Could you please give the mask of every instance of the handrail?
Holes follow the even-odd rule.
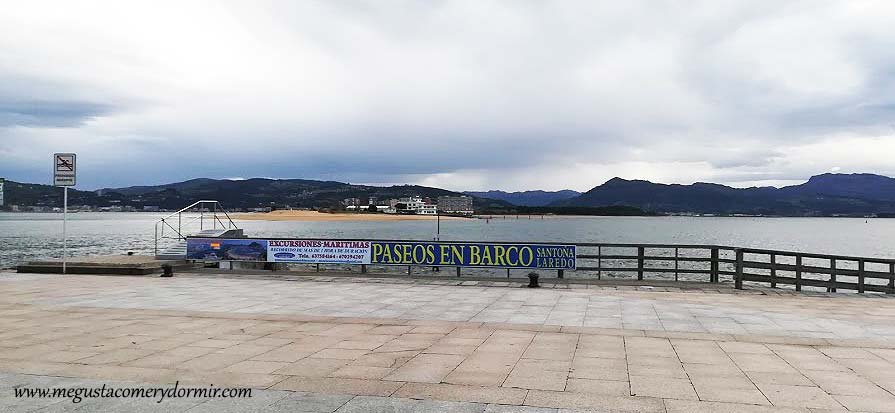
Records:
[[[193,208],[198,205],[206,203],[212,203],[216,204],[220,202],[214,200],[201,200],[193,203],[188,206],[181,209],[175,212],[171,213],[171,214],[160,219],[162,221],[187,211]]]
[[[647,280],[651,274],[673,275],[676,282],[680,274],[701,275],[710,283],[728,282],[733,282],[735,288],[742,289],[744,281],[754,284],[763,284],[775,288],[779,285],[788,285],[800,292],[804,286],[825,288],[828,292],[835,292],[839,289],[855,290],[859,293],[872,292],[895,294],[895,258],[865,257],[701,244],[599,243],[585,243],[567,242],[576,245],[577,272],[594,274],[598,280],[606,276],[614,277],[621,273],[633,274],[637,280]],[[495,241],[440,241],[445,244],[460,243],[517,244],[537,245],[541,242]],[[335,241],[359,241],[432,242],[427,240],[347,238],[330,240]],[[564,278],[564,270],[557,270],[557,278]],[[248,239],[276,240],[285,238],[247,238]],[[361,272],[366,274],[366,265],[361,264]],[[611,251],[625,248],[637,251]],[[461,276],[461,267],[457,267],[457,276]]]
[[[171,238],[185,241],[188,235],[184,233],[184,227],[193,223],[198,220],[199,222],[199,231],[204,230],[205,213],[205,209],[209,209],[206,205],[211,205],[213,208],[210,219],[212,220],[213,228],[216,229],[219,223],[222,229],[238,229],[238,227],[229,214],[222,206],[220,202],[216,200],[199,200],[179,210],[159,219],[154,225],[154,251],[157,256],[159,252],[159,238]],[[199,211],[199,217],[190,217],[188,221],[184,222],[182,215],[198,207]],[[165,237],[165,227],[167,227],[177,235],[173,237]],[[177,227],[175,228],[169,221],[172,217],[177,217]],[[222,214],[227,220],[226,225],[219,215]]]

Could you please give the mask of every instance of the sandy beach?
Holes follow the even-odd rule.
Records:
[[[267,213],[249,213],[234,215],[233,219],[246,220],[289,221],[396,221],[423,220],[435,220],[437,216],[411,215],[404,215],[377,213],[322,213],[314,211],[300,210],[280,210]],[[440,216],[444,220],[456,220],[465,218],[449,216]]]

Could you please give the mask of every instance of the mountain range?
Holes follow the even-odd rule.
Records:
[[[834,174],[828,173],[811,177],[806,183],[779,188],[769,187],[736,188],[710,183],[695,183],[691,185],[669,184],[660,184],[642,180],[629,180],[614,178],[576,197],[552,202],[551,207],[590,207],[620,205],[636,207],[648,211],[668,213],[737,214],[797,216],[812,216],[890,214],[895,213],[895,179],[875,174]]]
[[[443,189],[414,185],[401,185],[382,187],[327,181],[296,179],[269,179],[259,178],[236,180],[199,178],[177,183],[151,186],[136,186],[120,188],[106,188],[94,191],[69,190],[69,205],[115,206],[130,206],[141,209],[145,206],[157,206],[163,209],[175,210],[201,199],[219,200],[227,208],[239,209],[258,208],[282,208],[289,207],[339,209],[346,198],[357,198],[364,202],[373,197],[382,200],[412,196],[434,198],[447,195],[459,196],[464,194]],[[62,190],[46,185],[20,183],[7,181],[6,190],[6,205],[58,207],[62,206]],[[485,210],[512,208],[510,204],[503,201],[473,197],[473,208]]]
[[[812,177],[803,184],[778,188],[770,187],[735,188],[713,183],[695,183],[690,185],[653,183],[648,181],[614,178],[584,193],[567,190],[554,192],[532,191],[509,193],[501,191],[466,192],[473,200],[474,208],[481,213],[589,213],[601,213],[618,210],[627,215],[642,213],[674,213],[771,215],[776,216],[861,216],[868,215],[895,216],[895,178],[872,174],[823,174]],[[107,188],[96,191],[69,190],[69,205],[130,206],[140,209],[148,204],[166,209],[177,209],[200,199],[217,199],[229,208],[287,207],[325,208],[338,209],[345,198],[367,199],[374,196],[380,200],[410,196],[435,198],[444,195],[462,195],[458,192],[417,185],[402,185],[383,187],[338,182],[297,179],[257,179],[235,180],[199,178],[165,185]],[[59,207],[62,203],[61,191],[53,186],[6,181],[6,205]]]
[[[504,201],[517,206],[534,206],[532,207],[546,206],[558,201],[569,199],[580,195],[582,193],[571,190],[549,191],[536,190],[517,192],[507,192],[496,190],[483,192],[467,191],[463,193],[477,197]]]

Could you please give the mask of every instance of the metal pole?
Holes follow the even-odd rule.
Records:
[[[865,260],[858,260],[858,293],[865,293],[865,274],[864,276],[865,268]]]
[[[437,225],[435,241],[437,242],[440,241],[440,210],[438,210],[436,205],[436,217]],[[432,267],[433,272],[440,272],[440,267],[436,266]]]
[[[679,260],[678,262],[679,254],[679,248],[675,247],[677,248],[674,248],[674,253],[675,261],[674,259],[675,271],[675,281],[679,281]],[[710,273],[710,280],[712,276]]]
[[[637,259],[638,263],[638,267],[637,272],[638,280],[643,280],[644,274],[645,260],[644,255],[645,257],[645,247],[637,247],[638,254]]]
[[[711,249],[710,274],[710,282],[719,282],[719,248],[716,247]]]
[[[889,287],[887,291],[886,290],[886,294],[890,294],[895,293],[895,263],[891,263],[889,264],[890,270],[889,280],[888,287]]]
[[[773,254],[770,254],[770,262],[771,266],[770,273],[771,283],[771,288],[776,288],[776,254],[771,253]]]
[[[63,249],[62,272],[65,275],[67,271],[67,197],[68,199],[67,192],[68,187],[66,186],[64,189],[64,196],[63,219]]]
[[[837,278],[837,273],[836,275],[837,267],[837,261],[835,258],[831,258],[831,262],[830,267],[831,272],[829,281],[829,285],[827,288],[827,292],[837,292],[835,285]]]

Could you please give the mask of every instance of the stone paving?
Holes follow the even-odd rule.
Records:
[[[556,412],[565,410],[670,412],[847,410],[895,412],[895,299],[850,295],[813,295],[699,290],[590,288],[533,290],[514,287],[449,286],[398,280],[311,278],[301,281],[280,281],[178,277],[41,276],[0,274],[0,409],[14,411],[156,410],[162,407],[137,399],[89,400],[78,404],[62,399],[24,399],[12,397],[12,386],[60,387],[135,382],[147,385],[240,386],[258,389],[251,399],[178,399],[163,407],[166,411],[361,411]]]
[[[839,339],[895,340],[895,324],[891,323],[895,308],[895,300],[891,296],[846,294],[801,294],[789,293],[765,295],[729,289],[692,290],[574,285],[568,290],[519,288],[519,283],[494,283],[506,288],[479,287],[477,281],[461,281],[459,286],[438,285],[449,281],[318,277],[292,282],[274,280],[195,277],[177,277],[171,280],[154,277],[109,277],[71,276],[65,280],[50,277],[53,289],[41,282],[0,283],[0,291],[9,298],[21,295],[26,303],[46,305],[184,310],[252,314],[302,314],[307,315],[548,325],[740,335],[788,336]],[[35,275],[11,275],[8,280],[34,280]]]

